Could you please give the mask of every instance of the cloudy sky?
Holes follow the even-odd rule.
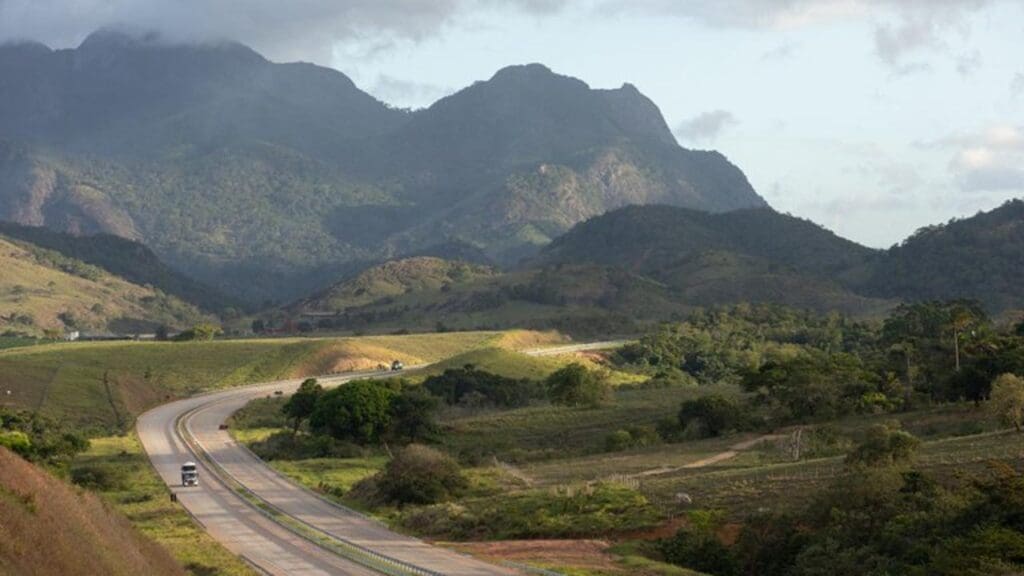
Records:
[[[719,149],[745,171],[755,187],[775,208],[815,220],[845,236],[873,246],[888,246],[925,225],[995,207],[1007,199],[1024,196],[1024,4],[1019,0],[348,0],[221,0],[0,0],[0,40],[36,39],[55,47],[74,46],[97,27],[115,25],[157,30],[174,39],[237,39],[280,61],[303,60],[337,68],[384,101],[403,107],[421,107],[506,65],[536,61],[601,88],[633,83],[659,105],[682,146]]]

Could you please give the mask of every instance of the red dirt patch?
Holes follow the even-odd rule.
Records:
[[[444,544],[460,551],[488,560],[500,562],[505,561],[549,567],[571,567],[579,569],[596,570],[612,573],[626,573],[617,562],[616,556],[607,552],[610,543],[599,540],[511,540],[509,541],[461,543],[448,543]]]

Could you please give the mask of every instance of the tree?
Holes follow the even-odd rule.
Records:
[[[895,426],[888,426],[880,424],[869,428],[865,437],[846,457],[846,463],[854,466],[885,467],[906,462],[910,460],[921,442],[917,438]]]
[[[324,432],[337,439],[348,440],[363,444],[378,442],[388,430],[391,423],[391,404],[396,392],[373,380],[356,380],[323,393],[309,419],[311,428],[319,432]]]
[[[155,333],[155,339],[158,341],[167,341],[169,337],[169,328],[165,325],[161,324],[156,328]]]
[[[221,327],[214,324],[206,323],[201,323],[181,333],[174,337],[174,341],[208,341],[212,340],[218,335],[223,333]]]
[[[596,407],[607,401],[611,391],[606,374],[590,370],[578,363],[573,363],[553,373],[547,378],[545,383],[551,403],[569,406],[585,406]]]
[[[397,441],[404,442],[431,441],[438,435],[439,427],[436,420],[436,414],[440,401],[421,386],[407,386],[398,395],[393,398],[391,405],[391,427],[388,434]]]
[[[849,354],[828,354],[811,349],[793,357],[770,360],[756,370],[749,371],[743,378],[742,385],[746,391],[757,393],[756,401],[773,407],[781,420],[795,421],[831,417],[847,413],[853,410],[865,393],[878,391],[879,385],[876,375],[866,370],[859,357]]]
[[[288,400],[282,407],[282,412],[292,420],[293,436],[297,434],[302,422],[310,417],[313,413],[319,400],[323,393],[323,389],[316,379],[310,378],[301,383],[300,387]]]
[[[404,448],[392,458],[376,478],[377,487],[381,495],[390,502],[401,504],[431,504],[445,500],[466,488],[468,484],[457,463],[449,456],[436,450],[420,445],[413,444]]]
[[[1024,425],[1024,379],[1013,374],[1003,374],[996,378],[992,385],[988,408],[993,417],[1005,425],[1012,425],[1019,433]]]
[[[711,395],[683,402],[678,415],[679,422],[683,429],[693,426],[699,427],[702,436],[718,436],[727,431],[739,428],[742,424],[742,416],[741,409],[731,400],[719,395]]]

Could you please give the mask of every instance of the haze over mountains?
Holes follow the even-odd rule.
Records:
[[[107,232],[144,242],[169,263],[195,277],[251,300],[294,297],[330,280],[356,263],[469,243],[500,264],[530,254],[581,220],[630,203],[661,203],[714,211],[767,205],[737,168],[718,153],[685,150],[676,144],[656,106],[629,84],[615,90],[597,90],[539,65],[513,66],[417,112],[394,109],[364,93],[340,72],[307,64],[273,64],[240,44],[183,46],[106,31],[93,34],[74,50],[51,50],[37,43],[0,46],[0,218],[78,233]]]

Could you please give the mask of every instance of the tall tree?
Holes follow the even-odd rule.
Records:
[[[316,379],[311,378],[304,381],[297,390],[282,407],[282,412],[292,420],[292,428],[293,436],[296,435],[303,421],[309,418],[313,413],[316,407],[317,402],[323,394],[323,389]]]

